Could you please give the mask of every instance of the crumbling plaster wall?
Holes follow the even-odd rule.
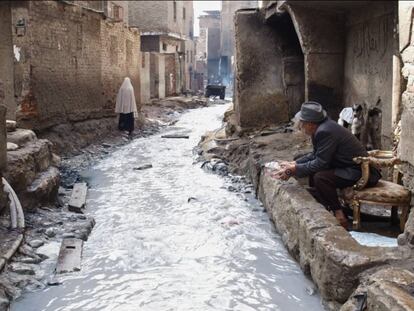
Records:
[[[344,15],[336,11],[332,12],[309,7],[305,7],[297,4],[292,0],[287,3],[283,3],[281,8],[290,14],[300,42],[304,56],[305,80],[305,99],[318,101],[323,105],[331,117],[336,118],[342,107],[342,97],[344,66],[344,45],[345,41],[344,28]]]
[[[378,107],[382,112],[382,123],[381,130],[383,148],[389,149],[392,144],[392,115],[393,55],[397,52],[394,31],[395,26],[396,8],[395,3],[391,1],[385,2],[380,1],[371,3],[364,9],[358,8],[353,10],[347,15],[346,28],[346,47],[345,66],[344,89],[344,106],[351,106],[354,104],[366,104],[366,110],[375,107],[380,98]]]
[[[243,128],[248,128],[289,121],[287,99],[284,90],[282,76],[282,56],[278,39],[280,39],[276,31],[271,27],[264,24],[261,14],[254,10],[249,11],[237,11],[235,18],[236,46],[236,57],[237,61],[236,65],[235,110],[239,125]]]
[[[74,5],[53,1],[42,1],[22,2],[12,3],[13,23],[22,18],[26,19],[26,32],[24,36],[14,36],[13,40],[15,45],[20,48],[20,60],[15,62],[15,90],[18,101],[17,118],[20,126],[38,130],[42,130],[58,124],[112,116],[116,94],[124,76],[130,76],[137,94],[139,94],[139,73],[138,60],[140,40],[138,30],[130,30],[121,23],[114,23],[104,20],[102,14]]]

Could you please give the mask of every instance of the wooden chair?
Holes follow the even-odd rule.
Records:
[[[361,165],[362,173],[361,179],[352,187],[346,188],[342,190],[342,199],[352,207],[353,211],[353,229],[359,230],[361,226],[360,213],[360,208],[361,204],[380,206],[388,207],[392,209],[392,217],[398,217],[398,208],[401,207],[400,226],[400,230],[404,232],[404,227],[407,219],[410,207],[411,195],[410,191],[398,184],[380,179],[376,186],[370,187],[366,187],[369,179],[370,169],[370,165],[379,168],[383,168],[387,167],[392,168],[396,165],[402,162],[390,151],[373,150],[369,152],[367,157],[357,157],[352,160]]]

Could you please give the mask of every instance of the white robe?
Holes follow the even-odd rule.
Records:
[[[118,113],[129,113],[133,112],[134,114],[134,118],[138,116],[135,98],[134,91],[133,87],[129,78],[125,78],[121,86],[117,95],[116,101],[115,112]]]

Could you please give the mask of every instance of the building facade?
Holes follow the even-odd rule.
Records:
[[[193,5],[192,1],[159,1],[155,2],[147,1],[135,1],[129,3],[129,22],[131,27],[138,27],[141,31],[141,52],[151,52],[153,63],[151,69],[157,72],[150,72],[150,77],[152,88],[151,97],[161,97],[179,94],[193,88],[193,82],[195,63],[195,49],[193,39],[193,26],[194,20]],[[159,78],[162,70],[163,79]],[[159,63],[164,67],[161,70]]]
[[[221,26],[220,47],[220,74],[222,78],[223,84],[230,86],[233,84],[234,70],[234,51],[235,43],[234,20],[235,15],[236,11],[244,9],[251,9],[258,8],[258,1],[233,1],[226,0],[222,1],[221,16],[221,21],[220,28]]]
[[[7,38],[8,45],[4,50],[0,48],[0,53],[12,53],[12,57],[0,58],[0,68],[6,68],[0,72],[0,80],[12,87],[7,87],[6,102],[10,119],[17,119],[19,126],[40,131],[59,124],[114,116],[115,97],[125,76],[130,77],[136,93],[136,98],[140,99],[139,60],[140,39],[138,30],[130,30],[122,20],[117,21],[106,17],[103,12],[89,7],[68,1],[11,1],[0,6],[1,11],[8,19],[0,22],[9,21],[8,27],[2,29],[0,36]],[[44,16],[48,17],[46,23]]]
[[[199,16],[199,26],[200,32],[198,42],[197,60],[205,63],[205,72],[203,72],[205,83],[221,83],[220,72],[219,68],[220,62],[220,52],[221,24],[220,11],[215,10],[213,11],[205,11],[203,15]]]

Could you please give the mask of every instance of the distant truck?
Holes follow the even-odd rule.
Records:
[[[209,84],[206,86],[205,93],[205,97],[207,97],[207,98],[213,95],[215,96],[219,96],[221,100],[225,98],[225,90],[226,86],[222,85],[214,84]]]

